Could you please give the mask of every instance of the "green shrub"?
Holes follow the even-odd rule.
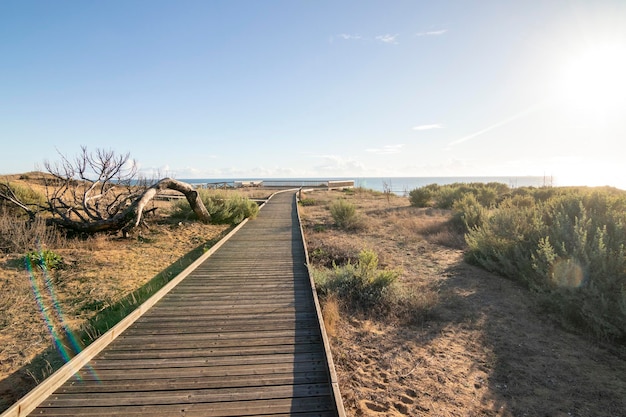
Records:
[[[364,250],[359,253],[358,259],[355,263],[349,262],[341,266],[335,265],[331,268],[312,268],[311,272],[315,282],[317,291],[323,304],[329,300],[333,303],[337,303],[343,308],[374,318],[384,318],[412,324],[422,323],[430,314],[431,310],[438,303],[438,295],[436,291],[428,288],[416,288],[402,286],[398,281],[400,271],[387,269],[381,270],[378,266],[378,256],[374,251]]]
[[[550,311],[557,313],[565,325],[585,330],[599,338],[626,342],[626,193],[613,189],[568,188],[549,191],[541,189],[533,190],[524,195],[518,193],[503,202],[478,226],[468,231],[466,238],[469,248],[467,255],[468,260],[491,270],[520,281],[530,288],[546,294],[544,305],[552,304]]]
[[[412,206],[417,207],[428,207],[431,203],[432,196],[432,192],[428,189],[423,187],[424,188],[419,188],[409,191],[409,200]]]
[[[436,184],[432,184],[419,188],[413,190],[409,192],[409,199],[412,205],[416,207],[427,207],[431,206],[443,209],[452,209],[455,203],[462,199],[469,194],[473,195],[480,204],[486,208],[490,208],[494,206],[506,196],[510,191],[509,187],[505,184],[492,182],[487,184],[481,183],[455,183],[441,186]]]
[[[333,294],[337,296],[352,307],[361,311],[377,307],[383,307],[385,296],[399,276],[399,272],[392,270],[378,270],[378,256],[374,251],[364,250],[359,253],[358,261],[354,264],[350,262],[343,266],[335,266],[331,269],[319,270],[315,275],[317,291],[324,297]]]
[[[51,250],[46,249],[39,251],[33,251],[26,254],[24,258],[25,264],[27,269],[29,269],[33,266],[37,266],[44,271],[48,270],[59,269],[64,265],[62,257]]]
[[[474,195],[470,193],[464,196],[453,204],[453,210],[454,212],[453,221],[456,227],[460,230],[467,231],[482,225],[487,216],[487,211]]]
[[[7,187],[14,193],[16,198],[22,203],[34,211],[39,211],[39,208],[45,206],[46,202],[45,196],[29,187],[16,183],[9,183],[7,184],[2,184],[3,188]],[[26,212],[14,204],[1,199],[0,200],[0,208],[5,210],[13,215],[20,216],[26,216]]]
[[[346,230],[354,230],[363,227],[363,223],[357,212],[356,207],[353,203],[343,199],[339,199],[334,201],[330,206],[330,211],[336,225],[340,228]]]
[[[215,224],[238,224],[246,218],[254,218],[258,214],[259,208],[257,203],[249,199],[237,194],[216,193],[205,190],[200,190],[200,196],[207,210],[211,216],[211,222]],[[186,200],[181,200],[174,203],[170,215],[174,218],[194,218],[195,216],[191,208]]]

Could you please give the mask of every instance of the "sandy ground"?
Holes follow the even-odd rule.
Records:
[[[464,263],[462,245],[445,231],[445,214],[408,207],[406,200],[358,195],[312,193],[309,197],[316,201],[316,205],[303,209],[309,252],[314,253],[317,247],[333,246],[336,253],[348,253],[362,247],[375,248],[386,265],[403,267],[402,284],[436,292],[437,302],[426,319],[418,325],[408,325],[344,311],[331,339],[333,353],[345,407],[350,416],[626,416],[626,362],[622,350],[599,344],[559,328],[554,320],[543,314],[533,294],[511,281]],[[327,204],[334,198],[344,198],[354,201],[369,226],[365,231],[345,233],[333,228]]]

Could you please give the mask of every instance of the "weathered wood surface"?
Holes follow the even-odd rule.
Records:
[[[248,223],[137,321],[37,407],[30,415],[61,416],[255,416],[260,415],[335,416],[343,414],[328,352],[306,266],[306,258],[293,193],[276,194],[260,212],[258,217]]]

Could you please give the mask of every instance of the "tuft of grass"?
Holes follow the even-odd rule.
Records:
[[[337,327],[340,321],[341,316],[339,302],[337,297],[331,295],[325,298],[323,302],[322,309],[322,313],[324,324],[325,329],[328,336],[332,337],[336,336],[337,332]]]
[[[359,255],[358,261],[354,264],[350,262],[340,267],[327,268],[319,267],[313,269],[312,273],[320,299],[323,305],[325,323],[333,332],[339,320],[341,307],[347,309],[354,313],[363,314],[376,318],[394,319],[405,323],[414,324],[423,323],[429,316],[433,308],[437,305],[439,300],[437,292],[425,288],[420,289],[408,287],[398,283],[400,272],[396,270],[378,268],[378,257],[376,253],[370,250],[363,250]]]

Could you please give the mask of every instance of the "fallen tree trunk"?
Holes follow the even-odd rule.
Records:
[[[189,184],[169,178],[164,178],[144,191],[141,195],[131,202],[129,206],[120,212],[110,218],[86,222],[71,219],[67,216],[57,217],[53,217],[50,221],[59,226],[74,232],[92,234],[100,232],[112,232],[121,231],[125,234],[140,224],[144,209],[149,202],[160,192],[167,189],[174,190],[184,194],[192,209],[200,221],[207,223],[212,219],[202,201],[198,192]]]

